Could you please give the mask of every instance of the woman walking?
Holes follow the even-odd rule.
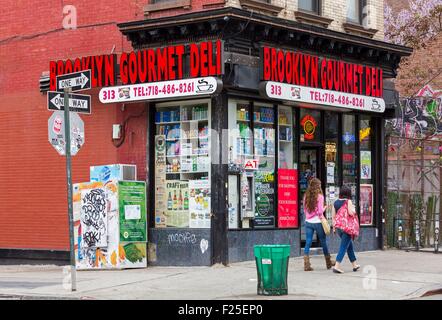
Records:
[[[336,258],[336,262],[332,272],[339,273],[345,273],[341,268],[341,264],[346,252],[352,265],[354,273],[361,267],[357,264],[354,250],[353,241],[354,236],[344,231],[338,227],[334,227],[337,221],[337,215],[341,215],[338,219],[348,219],[357,214],[351,200],[351,189],[347,186],[343,186],[340,191],[339,195],[339,199],[335,201],[332,211],[333,222],[333,226],[334,232],[337,232],[341,240],[339,251]],[[342,208],[341,212],[339,210]]]
[[[334,265],[334,261],[332,261],[328,250],[325,233],[321,222],[321,218],[324,218],[323,214],[326,208],[324,204],[324,198],[321,187],[321,181],[316,178],[310,179],[310,182],[303,199],[305,218],[306,242],[304,250],[304,271],[314,271],[310,263],[309,254],[315,230],[321,244],[325,258],[327,270],[329,269]]]

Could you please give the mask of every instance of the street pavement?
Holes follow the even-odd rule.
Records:
[[[311,257],[313,272],[303,272],[303,258],[291,258],[289,262],[288,283],[289,294],[282,296],[265,296],[257,295],[257,273],[254,261],[235,263],[228,266],[216,265],[209,267],[150,267],[143,269],[123,270],[77,271],[77,291],[72,293],[64,284],[71,277],[63,273],[63,267],[52,265],[0,265],[0,299],[121,299],[174,300],[182,299],[199,300],[213,300],[220,299],[237,300],[250,299],[263,300],[296,299],[300,300],[311,299],[399,300],[408,299],[442,299],[442,254],[388,250],[357,253],[358,259],[361,269],[357,272],[352,272],[351,266],[346,257],[343,266],[345,274],[334,274],[331,270],[327,270],[323,256]],[[435,293],[426,297],[421,297],[430,290]]]

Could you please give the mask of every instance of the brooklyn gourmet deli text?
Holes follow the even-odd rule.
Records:
[[[285,51],[273,48],[263,47],[261,53],[261,78],[265,81],[272,81],[310,87],[327,90],[331,90],[355,94],[377,97],[382,97],[383,93],[383,76],[382,69],[363,65],[334,60],[293,51]]]
[[[224,71],[222,55],[223,53],[223,42],[221,40],[170,46],[158,48],[151,48],[128,53],[122,53],[117,64],[117,54],[82,57],[74,59],[50,61],[50,90],[56,90],[56,76],[79,71],[91,69],[91,83],[92,87],[100,87],[113,86],[117,85],[117,75],[119,74],[122,85],[151,82],[174,80],[182,79],[186,77],[191,78],[222,75]]]

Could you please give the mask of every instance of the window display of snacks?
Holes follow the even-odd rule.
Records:
[[[175,109],[173,110],[161,111],[157,111],[155,115],[155,121],[158,125],[158,123],[179,122],[180,120],[180,113],[179,109]]]
[[[272,127],[255,126],[254,131],[255,153],[253,154],[260,156],[275,156],[275,131]]]
[[[278,106],[278,128],[279,158],[278,160],[279,164],[279,168],[289,169],[293,169],[294,157],[294,149],[293,136],[294,128],[293,126],[295,122],[293,118],[294,113],[291,107],[282,106]]]
[[[260,107],[259,110],[254,112],[254,121],[257,122],[274,123],[274,112],[273,108],[264,107]]]
[[[190,192],[187,185],[192,181],[206,181],[210,189],[210,171],[211,166],[209,150],[210,150],[210,138],[209,107],[208,103],[198,104],[189,104],[184,102],[182,106],[169,106],[165,103],[163,108],[159,103],[155,114],[156,130],[156,135],[164,135],[166,138],[166,159],[164,179],[167,187],[166,188],[164,203],[167,203],[167,208],[156,209],[156,221],[163,221],[160,226],[167,227],[197,227],[196,225],[190,226]],[[161,170],[155,170],[155,172],[161,172]],[[160,178],[154,181],[162,181]],[[156,166],[160,165],[155,161]]]

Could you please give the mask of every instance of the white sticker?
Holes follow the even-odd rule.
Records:
[[[141,218],[141,210],[140,205],[125,205],[124,209],[125,211],[125,219],[128,220],[136,220]]]
[[[201,239],[200,244],[200,248],[202,253],[203,253],[204,255],[205,251],[207,251],[208,247],[208,241],[205,239]]]
[[[264,264],[268,265],[272,264],[272,263],[271,259],[262,259],[262,264]]]

